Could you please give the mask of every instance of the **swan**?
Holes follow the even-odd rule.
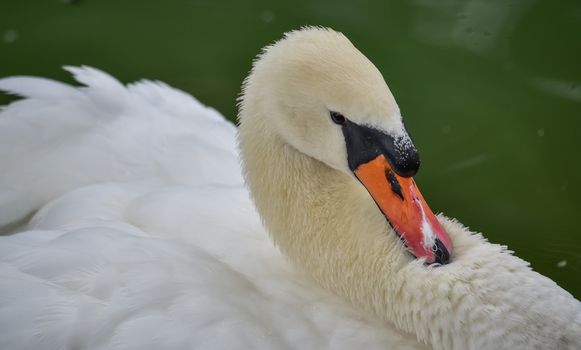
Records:
[[[0,238],[0,348],[175,349],[191,348],[266,349],[354,349],[581,349],[581,303],[551,280],[539,274],[503,246],[490,243],[451,218],[433,215],[412,177],[419,168],[419,156],[404,126],[398,106],[380,72],[344,35],[327,28],[307,27],[290,33],[261,52],[244,84],[239,102],[239,130],[189,95],[159,82],[143,81],[125,86],[99,70],[87,67],[67,67],[83,88],[31,76],[0,79],[0,89],[25,97],[0,111],[0,227],[8,234]]]

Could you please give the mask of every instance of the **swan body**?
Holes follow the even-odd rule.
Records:
[[[527,263],[442,215],[437,218],[455,245],[449,265],[430,267],[409,253],[363,186],[353,177],[341,133],[328,117],[329,110],[339,110],[353,120],[404,140],[407,135],[395,100],[377,69],[340,33],[320,28],[305,28],[266,48],[245,82],[241,100],[239,133],[214,110],[204,106],[190,96],[161,83],[145,81],[125,86],[106,74],[91,68],[67,68],[84,87],[75,87],[39,78],[15,77],[0,80],[0,89],[25,97],[0,111],[0,163],[6,171],[0,172],[0,228],[24,221],[24,227],[0,238],[0,330],[0,348],[180,349],[187,348],[271,349],[275,348],[466,349],[577,349],[581,347],[581,304],[549,279],[531,270]]]
[[[412,337],[373,316],[363,314],[340,298],[318,288],[310,278],[290,265],[269,240],[244,186],[237,155],[235,127],[213,109],[205,107],[189,95],[158,82],[144,81],[124,86],[110,76],[93,68],[67,68],[84,87],[75,87],[40,78],[17,77],[0,80],[0,89],[26,97],[5,107],[0,114],[0,160],[0,211],[2,226],[25,219],[25,226],[10,235],[0,236],[0,349],[306,349],[351,349],[362,346],[371,349],[383,349],[386,343],[402,349],[426,349]]]

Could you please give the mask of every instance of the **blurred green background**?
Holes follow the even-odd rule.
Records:
[[[0,75],[38,75],[72,81],[61,69],[62,65],[90,65],[109,72],[124,82],[145,78],[161,80],[187,91],[233,120],[236,113],[235,99],[253,58],[262,46],[281,37],[283,32],[308,24],[330,26],[345,33],[380,69],[398,100],[409,130],[422,156],[422,167],[417,180],[432,209],[457,218],[472,229],[483,232],[491,241],[507,245],[540,272],[552,278],[580,299],[581,295],[581,229],[577,220],[581,214],[581,187],[579,183],[581,136],[581,1],[524,0],[366,1],[216,1],[174,0],[168,1],[118,0],[0,0]],[[11,100],[2,95],[1,105]]]

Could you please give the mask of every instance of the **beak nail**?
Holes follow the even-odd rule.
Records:
[[[435,241],[433,248],[435,259],[434,263],[441,264],[439,265],[444,265],[448,263],[450,259],[450,254],[448,250],[440,239],[436,238]]]

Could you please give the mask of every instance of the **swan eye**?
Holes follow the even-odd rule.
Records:
[[[336,124],[340,125],[344,125],[345,124],[347,120],[342,114],[337,112],[331,111],[330,114],[332,121]]]

